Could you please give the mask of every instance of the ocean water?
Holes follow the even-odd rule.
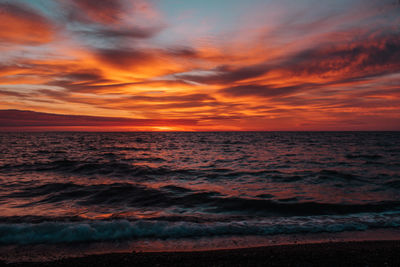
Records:
[[[398,229],[400,225],[400,132],[230,132],[180,133],[0,133],[0,245],[71,244],[79,243],[154,240],[175,240],[247,236],[264,237],[286,234],[291,235],[313,233],[340,233],[348,231],[367,231],[373,229]]]

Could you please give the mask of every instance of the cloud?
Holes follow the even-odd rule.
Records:
[[[54,27],[52,25],[50,21],[32,9],[27,6],[21,4],[6,2],[8,3],[0,3],[0,43],[20,44],[31,45],[37,45],[47,43],[53,40]]]
[[[142,0],[106,0],[102,1],[86,0],[59,0],[60,6],[65,10],[61,15],[67,24],[70,32],[91,46],[106,48],[114,48],[116,44],[120,47],[124,42],[128,47],[135,39],[142,40],[153,38],[165,28],[165,24],[159,19],[153,16],[156,12],[155,11],[151,17],[148,13],[154,8],[150,4],[142,3]]]
[[[211,101],[215,100],[215,98],[209,95],[205,94],[189,94],[185,95],[180,95],[160,96],[146,96],[140,95],[130,96],[130,99],[139,101],[156,102],[182,102],[203,101]]]
[[[100,1],[92,0],[70,0],[77,8],[71,9],[70,18],[74,20],[85,21],[91,20],[96,22],[108,24],[118,22],[124,10],[123,1],[119,0],[104,0]]]
[[[232,83],[243,80],[260,76],[266,73],[273,68],[270,65],[266,63],[259,64],[250,66],[237,67],[226,65],[222,65],[210,70],[213,74],[209,75],[189,75],[185,74],[181,75],[175,75],[182,79],[200,83],[209,84],[221,84]]]
[[[97,48],[90,50],[90,52],[98,62],[101,65],[105,65],[131,74],[132,77],[141,77],[144,81],[163,80],[163,76],[170,75],[184,71],[193,64],[196,58],[196,52],[186,49],[174,48],[170,48],[134,47],[114,47],[112,48]],[[176,75],[175,80],[184,80],[177,76]],[[146,78],[150,80],[144,80]]]
[[[248,83],[236,86],[227,87],[220,90],[224,94],[239,97],[249,95],[264,97],[273,97],[310,90],[321,89],[337,85],[346,84],[346,85],[357,84],[363,81],[383,76],[400,72],[400,39],[399,35],[391,35],[372,39],[367,42],[357,42],[345,45],[331,45],[327,47],[324,46],[304,51],[270,65],[257,65],[231,70],[228,68],[217,75],[205,76],[200,77],[184,76],[183,78],[205,83],[217,83],[222,84],[227,83],[242,82],[250,78],[260,78],[260,84]],[[293,85],[280,85],[286,80]],[[276,76],[268,77],[269,72],[274,72]]]
[[[398,7],[389,8],[378,1],[362,7],[362,1],[354,1],[345,6],[343,1],[315,6],[311,9],[301,1],[287,5],[279,1],[264,3],[248,14],[248,19],[238,19],[234,24],[226,23],[220,25],[192,25],[190,12],[181,18],[171,19],[175,11],[167,9],[164,18],[150,5],[159,1],[127,0],[112,1],[66,0],[53,1],[47,6],[33,1],[17,0],[1,3],[0,38],[1,61],[0,70],[0,109],[20,109],[69,114],[79,112],[83,114],[147,118],[189,118],[197,121],[196,129],[281,129],[316,127],[320,124],[331,127],[341,124],[367,125],[366,114],[395,119],[399,116],[400,44]],[[75,123],[79,125],[96,125],[93,118],[74,117],[69,120],[64,117],[51,117],[50,122],[59,119],[64,123]],[[115,125],[126,121],[114,120]]]
[[[394,34],[392,35],[375,37],[366,39],[361,41],[348,44],[324,47],[321,47],[302,52],[287,60],[284,64],[283,70],[295,75],[343,75],[353,77],[361,75],[370,75],[375,76],[381,73],[392,73],[400,71],[400,34]]]
[[[117,92],[123,88],[127,86],[131,85],[131,83],[120,83],[109,81],[108,83],[98,84],[95,82],[88,82],[76,83],[72,81],[64,80],[61,80],[57,81],[53,81],[48,83],[48,85],[56,86],[61,87],[68,90],[70,92],[90,93],[91,94],[102,93],[106,93],[115,90],[115,92]]]
[[[171,125],[175,126],[190,125],[196,125],[198,121],[190,119],[137,119],[114,117],[87,116],[73,115],[67,115],[46,113],[20,110],[0,110],[0,128],[5,127],[39,127],[62,126],[81,126],[85,127],[94,126],[112,127],[119,126],[167,126]]]
[[[121,40],[134,38],[132,39],[145,39],[152,38],[162,30],[162,26],[154,27],[140,27],[130,26],[132,27],[120,28],[96,28],[89,30],[85,30],[75,31],[78,33],[85,36],[85,35],[100,38],[120,39]]]
[[[101,70],[97,69],[76,69],[78,70],[67,71],[64,73],[60,72],[55,74],[51,74],[49,77],[51,80],[46,83],[47,85],[61,87],[65,89],[70,92],[90,93],[93,94],[103,92],[108,90],[112,90],[113,88],[118,89],[131,85],[133,83],[122,83],[118,81],[108,79],[104,75]]]
[[[156,56],[152,53],[150,51],[146,51],[137,49],[130,49],[126,48],[118,49],[98,49],[94,52],[98,59],[102,61],[115,67],[122,68],[128,68],[144,64],[154,60]]]
[[[8,96],[21,98],[21,99],[26,97],[29,96],[28,94],[16,92],[12,91],[0,90],[0,95],[7,97]]]
[[[68,22],[76,23],[76,22],[87,26],[106,27],[97,33],[107,37],[112,36],[120,36],[144,38],[143,36],[151,35],[159,30],[159,27],[153,27],[156,25],[160,25],[161,21],[159,13],[149,1],[141,0],[104,0],[100,1],[92,0],[58,0],[66,11],[66,18]]]
[[[294,86],[290,86],[276,87],[265,85],[258,85],[250,84],[248,85],[244,85],[233,87],[225,88],[221,90],[222,93],[233,96],[237,97],[248,96],[271,97],[277,97],[282,96],[289,95],[302,89],[308,85]]]
[[[143,111],[144,112],[151,110],[155,112],[159,110],[165,111],[165,110],[169,109],[177,111],[181,109],[203,107],[226,106],[224,103],[219,102],[214,98],[208,95],[204,94],[169,95],[156,96],[142,95],[133,95],[121,94],[105,95],[101,97],[93,98],[88,95],[76,94],[72,94],[71,91],[65,91],[56,90],[42,89],[37,92],[44,96],[49,97],[50,99],[62,101],[69,103],[78,103],[95,105],[100,108],[113,108],[118,107],[127,110]],[[3,94],[10,95],[13,92],[6,92]],[[0,90],[0,96],[2,93]]]

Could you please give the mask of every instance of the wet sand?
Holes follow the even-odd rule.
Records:
[[[30,262],[7,264],[6,266],[118,266],[231,266],[400,266],[400,241],[365,241],[363,242],[344,242],[312,244],[285,245],[251,248],[194,252],[147,252],[117,253],[87,256],[78,258],[68,258],[50,262]]]

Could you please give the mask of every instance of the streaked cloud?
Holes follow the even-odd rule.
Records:
[[[54,28],[50,21],[48,20],[42,15],[26,5],[17,3],[15,1],[11,2],[0,3],[0,42],[11,45],[12,44],[18,44],[37,45],[50,42],[53,38],[53,34]]]
[[[70,127],[74,125],[56,125],[56,120],[75,122],[80,127],[101,127],[107,124],[111,127],[125,127],[124,117],[135,127],[151,130],[167,125],[172,130],[354,130],[370,129],[385,130],[399,129],[400,113],[400,27],[400,6],[394,1],[353,1],[341,0],[336,2],[307,0],[295,1],[251,1],[247,3],[233,2],[215,4],[204,2],[205,6],[195,12],[188,4],[178,8],[153,1],[134,0],[78,1],[0,1],[0,59],[0,110],[31,110],[26,127]],[[41,122],[42,112],[50,114],[52,125],[28,125],[36,115]],[[204,12],[204,18],[217,24],[210,25],[205,21],[194,27],[199,20],[199,12]],[[225,14],[231,11],[242,15],[237,18]],[[60,114],[84,117],[56,117]],[[206,11],[216,7],[220,12]],[[170,16],[178,11],[176,20]],[[20,120],[17,127],[24,127]],[[10,120],[5,125],[12,127]]]

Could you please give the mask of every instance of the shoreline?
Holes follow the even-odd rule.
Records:
[[[25,262],[11,263],[4,265],[13,267],[46,266],[72,266],[76,267],[81,266],[400,266],[400,240],[392,240],[388,241],[360,241],[299,244],[266,246],[249,248],[226,249],[202,251],[180,252],[144,252],[116,253],[92,255],[81,257],[66,258],[48,262]]]
[[[277,246],[334,243],[389,241],[400,241],[400,228],[389,228],[387,229],[371,229],[363,231],[349,231],[330,233],[315,233],[289,234],[261,236],[226,236],[176,239],[141,239],[121,241],[103,242],[54,243],[27,245],[20,244],[8,245],[0,245],[0,262],[12,263],[23,262],[50,262],[68,258],[80,258],[94,255],[117,254],[124,254],[133,252],[160,253],[196,252],[207,251],[233,250],[251,248]]]
[[[61,266],[57,262],[75,259],[85,259],[90,257],[99,258],[105,257],[107,262],[111,255],[127,255],[131,258],[131,254],[148,256],[145,255],[186,255],[185,253],[196,255],[199,253],[223,255],[224,252],[233,251],[237,253],[248,250],[253,250],[257,251],[261,249],[268,251],[270,247],[277,248],[282,248],[316,246],[326,247],[327,245],[334,246],[331,244],[378,244],[382,242],[389,244],[393,244],[400,243],[400,229],[396,228],[389,229],[379,229],[363,231],[349,231],[337,233],[322,233],[290,234],[270,236],[226,236],[206,238],[184,239],[151,239],[120,241],[111,242],[43,244],[31,245],[4,245],[0,246],[0,263],[15,264],[10,266],[39,266],[41,264],[52,266]],[[400,255],[400,250],[396,244],[397,250],[397,254]],[[32,264],[21,264],[23,262],[32,262]],[[62,266],[72,266],[67,264]],[[35,262],[40,264],[34,265]]]

